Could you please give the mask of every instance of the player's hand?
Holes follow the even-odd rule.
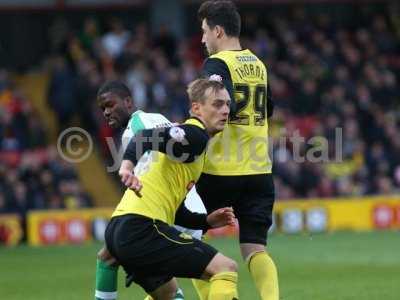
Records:
[[[120,179],[121,177],[121,182],[128,188],[129,188],[135,192],[139,197],[141,197],[140,190],[142,189],[142,185],[140,181],[131,171],[127,170],[120,170],[119,173]]]
[[[224,207],[226,208],[221,208],[211,213],[207,216],[207,223],[211,226],[209,227],[215,228],[222,227],[227,225],[234,226],[235,224],[235,216],[232,207]]]

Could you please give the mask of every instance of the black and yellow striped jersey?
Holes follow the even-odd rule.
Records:
[[[198,119],[190,118],[182,125],[167,128],[151,129],[147,129],[140,132],[131,140],[124,155],[124,159],[130,159],[135,165],[144,152],[151,151],[151,162],[142,174],[137,174],[143,186],[142,190],[140,191],[141,197],[131,190],[127,189],[115,210],[112,217],[128,214],[138,214],[153,219],[162,221],[171,225],[174,224],[176,212],[190,189],[199,178],[204,166],[204,158],[206,146],[209,138],[204,126]]]
[[[203,172],[208,174],[226,176],[249,175],[271,173],[272,165],[268,151],[268,126],[267,117],[272,114],[272,103],[268,86],[268,76],[266,66],[251,51],[247,50],[237,50],[221,51],[207,59],[203,68],[203,73],[208,76],[216,74],[221,76],[224,84],[231,96],[233,104],[229,120],[223,132],[219,133],[210,141],[206,156],[206,160]]]

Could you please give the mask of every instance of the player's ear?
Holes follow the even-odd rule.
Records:
[[[224,30],[221,26],[217,25],[215,27],[216,36],[217,38],[221,38],[223,36],[224,32]]]
[[[198,102],[192,102],[191,107],[191,112],[194,116],[198,116],[200,113],[200,103]]]
[[[123,101],[126,108],[128,109],[132,109],[133,107],[133,102],[131,97],[125,97]]]

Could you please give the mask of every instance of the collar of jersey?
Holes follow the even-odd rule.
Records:
[[[198,118],[193,116],[189,118],[183,123],[195,125],[203,129],[204,131],[205,129],[205,124]]]
[[[223,50],[215,54],[219,54],[225,52],[236,52],[249,51],[249,49],[245,48],[247,49],[242,49],[238,50],[240,49],[230,50]]]
[[[141,110],[137,110],[130,115],[133,116],[140,113],[144,113],[145,112]]]

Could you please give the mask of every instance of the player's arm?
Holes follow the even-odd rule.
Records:
[[[127,160],[136,165],[141,156],[148,151],[158,151],[166,154],[172,158],[183,163],[189,163],[194,161],[196,157],[202,154],[206,147],[209,137],[206,131],[198,126],[187,124],[182,124],[184,125],[175,126],[168,128],[146,129],[139,132],[136,136],[131,139],[125,152],[123,157],[123,161]]]
[[[230,95],[231,99],[235,99],[234,96],[234,92],[232,79],[227,65],[223,60],[216,58],[207,58],[203,65],[202,76],[209,77],[213,75],[217,75],[221,76],[224,85]],[[231,100],[230,111],[230,116],[234,116],[236,113],[236,102]]]
[[[127,187],[131,189],[136,192],[139,197],[141,197],[140,193],[139,193],[142,187],[142,186],[139,180],[133,173],[133,172],[135,165],[130,160],[126,160],[124,159],[121,164],[119,171],[119,175],[121,179],[121,182]]]
[[[190,211],[185,205],[183,201],[182,203],[178,209],[175,216],[175,224],[184,227],[191,229],[200,229],[205,231],[209,229],[209,226],[207,222],[207,214],[198,213]]]
[[[209,214],[204,214],[193,212],[188,209],[183,202],[176,212],[175,220],[175,224],[181,226],[191,229],[199,229],[205,231],[211,228],[216,228],[228,225],[235,225],[235,216],[231,207],[221,208]]]
[[[119,173],[122,183],[127,187],[135,191],[138,196],[141,197],[140,192],[142,186],[139,180],[133,173],[134,167],[145,152],[150,151],[159,151],[166,154],[172,158],[183,163],[189,163],[194,161],[196,157],[202,154],[206,147],[209,137],[205,130],[197,126],[193,125],[183,124],[184,125],[175,126],[168,128],[146,129],[139,132],[131,139],[124,154]]]

